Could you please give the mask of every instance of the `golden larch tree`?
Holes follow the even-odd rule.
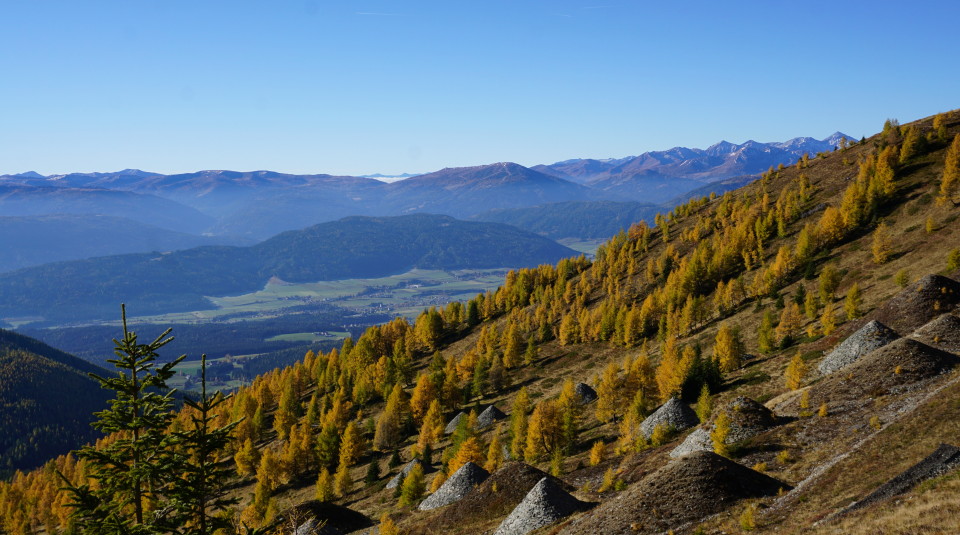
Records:
[[[960,189],[960,134],[956,134],[950,146],[947,151],[937,201],[939,205],[957,204],[957,196]]]
[[[893,240],[891,232],[886,223],[881,222],[874,230],[871,248],[873,260],[876,264],[882,264],[888,261],[893,252]]]
[[[798,351],[791,360],[788,365],[785,372],[785,382],[787,387],[791,390],[797,390],[802,386],[803,380],[807,372],[807,366],[800,353]]]

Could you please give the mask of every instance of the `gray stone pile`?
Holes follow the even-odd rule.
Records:
[[[312,517],[296,528],[295,535],[343,535],[341,531],[325,522],[318,521],[315,517]]]
[[[464,418],[468,418],[467,414],[461,411],[448,423],[444,430],[444,434],[449,435],[454,433],[460,423]]]
[[[677,398],[671,398],[643,421],[640,425],[641,432],[648,440],[652,435],[657,426],[662,425],[669,426],[675,431],[682,431],[695,426],[700,422],[695,412]]]
[[[483,429],[492,425],[497,422],[507,418],[507,415],[501,411],[494,405],[489,405],[477,418],[476,425],[476,429]]]
[[[419,464],[422,468],[426,469],[421,460],[417,458],[408,463],[392,478],[388,482],[386,486],[387,489],[392,489],[402,484],[403,481],[413,468],[414,466]]]
[[[915,331],[910,337],[934,347],[960,355],[960,318],[951,314],[943,314]]]
[[[584,508],[585,504],[572,496],[560,487],[560,485],[548,478],[542,478],[527,494],[524,498],[503,521],[498,528],[494,535],[523,535],[540,528],[554,523]]]
[[[424,511],[441,507],[460,500],[468,493],[489,477],[489,472],[472,462],[468,462],[463,465],[451,476],[432,494],[425,499],[419,506],[419,510]]]
[[[578,403],[581,405],[586,405],[595,401],[598,399],[598,394],[593,388],[582,382],[575,385],[575,392],[577,396]]]
[[[899,335],[891,329],[878,321],[874,320],[866,324],[848,337],[824,358],[817,367],[821,374],[829,374],[837,371],[853,363],[863,356],[898,339]]]
[[[776,425],[776,418],[770,410],[761,404],[747,397],[739,396],[732,401],[721,410],[729,416],[730,430],[726,442],[731,444],[748,439]],[[713,442],[710,435],[715,427],[712,423],[701,427],[689,434],[683,442],[670,452],[670,456],[676,458],[697,451],[714,451]]]
[[[687,436],[684,441],[670,452],[669,457],[675,458],[699,451],[713,451],[713,444],[711,434],[713,426],[701,427],[696,429]]]

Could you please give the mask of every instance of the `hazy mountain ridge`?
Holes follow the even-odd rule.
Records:
[[[525,208],[495,209],[472,216],[472,220],[496,222],[507,224],[554,239],[573,237],[580,238],[606,238],[628,228],[633,224],[643,220],[652,221],[656,213],[664,211],[664,206],[635,202],[591,201],[571,201],[545,204]]]
[[[690,189],[698,186],[690,182],[683,182],[678,179],[706,182],[716,181],[741,175],[757,175],[772,166],[792,163],[806,153],[813,156],[821,152],[829,152],[839,145],[841,138],[852,139],[839,131],[820,141],[809,137],[799,137],[783,142],[762,143],[751,140],[738,144],[722,141],[704,149],[677,147],[668,150],[647,152],[636,156],[614,159],[572,159],[545,165],[536,165],[533,169],[595,188],[607,192],[614,192],[629,196],[642,195],[646,189],[668,188],[677,196],[685,192],[676,190],[681,184]]]
[[[167,175],[132,169],[106,173],[71,173],[46,177],[34,172],[0,176],[0,208],[5,197],[22,205],[4,215],[39,215],[56,213],[128,215],[135,220],[187,233],[235,234],[257,239],[352,215],[386,216],[416,213],[441,213],[461,218],[496,209],[519,208],[566,201],[634,201],[663,204],[708,182],[759,173],[769,167],[794,162],[803,154],[831,150],[843,135],[838,133],[822,141],[802,137],[779,143],[718,143],[706,149],[676,148],[617,159],[577,159],[529,168],[510,162],[445,169],[388,183],[373,178],[319,174],[293,174],[262,170],[249,172],[212,170]]]
[[[213,218],[197,210],[159,196],[126,191],[83,187],[59,187],[47,185],[8,183],[0,182],[0,212],[5,216],[36,216],[56,214],[103,215],[129,218],[136,221],[180,232],[194,232],[214,224]]]
[[[7,247],[7,254],[0,257],[0,272],[9,271],[54,262],[136,252],[181,250],[204,245],[225,244],[234,245],[247,244],[245,240],[224,235],[218,236],[201,236],[169,230],[136,221],[126,217],[98,215],[53,214],[36,216],[0,216],[0,243]]]
[[[116,314],[117,303],[125,302],[139,315],[212,308],[205,296],[237,295],[258,290],[273,276],[292,283],[390,275],[414,268],[449,269],[532,266],[574,255],[574,251],[542,237],[502,224],[458,221],[447,216],[421,214],[384,218],[352,217],[317,225],[298,231],[288,231],[251,247],[207,246],[162,254],[150,253],[129,254],[50,264],[0,274],[0,316],[9,317],[36,315],[70,321],[111,318]]]

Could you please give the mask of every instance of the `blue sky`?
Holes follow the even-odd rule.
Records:
[[[579,157],[618,157],[677,146],[705,147],[717,141],[775,141],[797,136],[824,137],[837,130],[859,137],[877,132],[887,116],[907,121],[960,106],[960,46],[954,36],[960,8],[957,1],[703,2],[550,1],[420,2],[380,1],[95,1],[0,0],[0,20],[4,20],[0,58],[0,173],[34,170],[45,174],[133,167],[160,172],[224,169],[347,174],[422,172],[448,167],[508,161],[531,165]]]

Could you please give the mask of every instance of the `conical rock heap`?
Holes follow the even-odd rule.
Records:
[[[643,421],[640,425],[641,431],[648,440],[658,425],[665,425],[670,427],[677,431],[682,431],[695,426],[700,422],[695,412],[677,398],[671,398]]]
[[[293,531],[293,535],[340,535],[344,533],[351,533],[372,526],[373,522],[362,513],[337,504],[315,500],[310,500],[280,512],[277,519],[288,525],[295,522],[297,526]]]
[[[463,465],[451,476],[432,494],[419,504],[419,510],[425,511],[448,505],[461,499],[478,485],[489,477],[489,472],[472,462],[468,462]]]
[[[777,425],[776,417],[770,410],[761,404],[747,397],[739,396],[720,410],[729,416],[730,430],[726,442],[731,444],[745,440],[765,431]],[[703,426],[690,433],[681,444],[671,451],[670,456],[676,458],[697,451],[713,451],[713,444],[710,434],[716,426],[712,423]]]
[[[868,316],[884,323],[898,332],[909,333],[920,327],[944,312],[949,312],[960,303],[960,283],[950,278],[938,275],[926,275],[894,296]]]
[[[813,407],[822,402],[867,399],[906,388],[923,380],[935,377],[947,371],[957,364],[958,358],[954,355],[909,338],[901,338],[871,352],[838,373],[832,374],[811,387],[811,401]]]
[[[501,411],[494,405],[490,405],[477,417],[476,426],[477,429],[483,429],[492,425],[496,422],[507,418],[506,414]]]
[[[490,532],[492,520],[504,518],[520,503],[531,489],[543,478],[548,478],[558,485],[562,485],[561,481],[534,467],[522,462],[513,461],[503,465],[461,499],[445,507],[432,511],[410,532],[414,535],[449,532],[466,533]]]
[[[315,518],[311,518],[295,528],[294,535],[343,535],[342,531],[328,524],[324,524]]]
[[[505,518],[496,531],[494,535],[524,535],[539,528],[550,525],[586,507],[585,503],[578,500],[565,491],[560,485],[548,478],[543,478],[531,489],[517,507]]]
[[[818,366],[818,370],[823,374],[829,374],[848,366],[866,354],[898,339],[899,335],[881,322],[874,320],[868,323],[849,336],[823,359]]]
[[[575,391],[579,405],[586,405],[593,402],[598,399],[598,394],[594,389],[585,383],[580,382],[575,385]]]
[[[739,500],[774,495],[782,488],[790,489],[785,483],[713,453],[700,451],[681,457],[660,468],[613,499],[604,502],[589,514],[573,521],[560,532],[566,534],[612,534],[661,533],[723,511]]]
[[[444,430],[444,434],[448,435],[454,433],[460,423],[464,418],[468,418],[467,414],[461,411],[455,416],[454,416],[446,426]]]
[[[910,337],[931,346],[960,355],[960,317],[950,314],[943,314],[915,331]]]
[[[392,478],[388,482],[386,486],[387,489],[392,489],[402,484],[403,481],[413,468],[416,465],[420,465],[424,468],[425,472],[427,468],[419,458],[417,458],[408,463]]]

